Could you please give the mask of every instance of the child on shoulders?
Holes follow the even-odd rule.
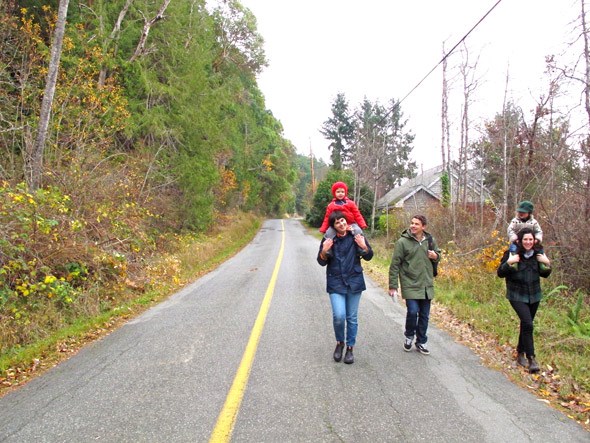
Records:
[[[320,232],[325,233],[324,238],[333,238],[337,235],[335,229],[329,226],[329,217],[332,212],[337,211],[341,211],[345,216],[347,222],[353,235],[362,234],[362,230],[367,228],[367,225],[363,217],[354,201],[347,197],[348,191],[348,186],[343,182],[338,181],[333,184],[331,190],[334,197],[331,202],[327,205],[324,220],[319,230]]]
[[[517,254],[519,249],[517,233],[523,228],[527,227],[532,229],[535,240],[535,254],[544,254],[541,244],[543,237],[543,233],[540,225],[533,215],[534,206],[531,201],[526,200],[519,203],[516,209],[516,215],[511,221],[508,226],[507,232],[510,242],[509,251],[511,255]]]

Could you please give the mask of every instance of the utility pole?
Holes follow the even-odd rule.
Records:
[[[309,139],[310,156],[311,168],[310,167],[311,173],[311,184],[312,194],[315,194],[316,190],[316,184],[314,168],[314,158],[312,150],[311,139]]]

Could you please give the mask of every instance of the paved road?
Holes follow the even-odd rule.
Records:
[[[136,319],[15,392],[0,399],[0,442],[204,442],[210,439],[240,363],[271,279],[284,235],[284,255],[244,395],[233,429],[232,442],[559,442],[590,442],[590,433],[505,379],[501,374],[483,367],[476,355],[433,326],[430,331],[431,356],[401,350],[404,309],[390,300],[383,290],[370,282],[361,302],[359,333],[353,366],[333,362],[331,355],[334,345],[329,302],[325,290],[325,270],[314,262],[318,244],[296,220],[268,220],[250,245],[231,260]]]

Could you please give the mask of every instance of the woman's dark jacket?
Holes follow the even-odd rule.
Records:
[[[520,260],[517,264],[517,270],[510,266],[507,262],[510,253],[506,251],[497,270],[497,275],[502,278],[506,278],[506,296],[508,300],[529,303],[535,303],[540,301],[542,296],[540,281],[540,277],[548,277],[551,273],[551,268],[539,262],[534,253],[530,258],[525,258],[522,252],[520,252]]]
[[[370,260],[373,256],[373,251],[369,243],[365,237],[365,241],[368,251],[364,254],[354,240],[354,236],[350,233],[342,237],[336,236],[332,247],[330,250],[331,253],[326,260],[321,260],[320,255],[325,239],[322,239],[317,257],[318,263],[322,266],[327,266],[326,274],[327,278],[327,292],[340,294],[355,293],[361,292],[366,289],[361,262],[361,257],[365,260]]]

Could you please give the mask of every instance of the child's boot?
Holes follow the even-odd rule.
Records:
[[[518,247],[516,243],[515,242],[511,242],[509,248],[509,252],[510,256],[513,256],[518,254]],[[518,269],[518,262],[514,263],[513,263],[510,265],[509,266],[516,270]]]

